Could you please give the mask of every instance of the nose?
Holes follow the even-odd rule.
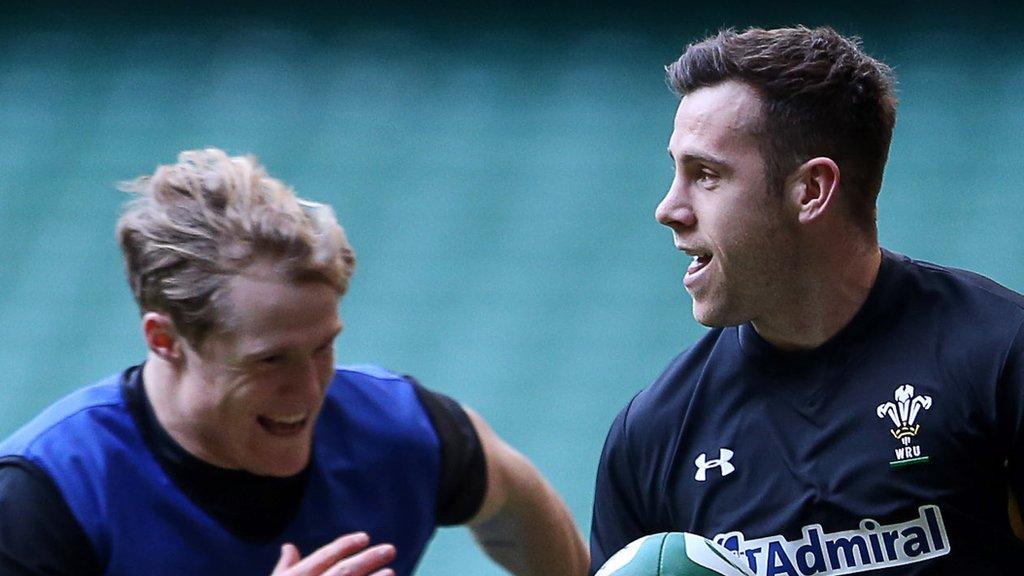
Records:
[[[665,196],[656,208],[655,215],[657,221],[662,224],[674,229],[678,227],[693,227],[697,221],[691,200],[686,193],[680,178],[676,176]]]

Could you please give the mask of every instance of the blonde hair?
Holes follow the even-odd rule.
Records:
[[[254,156],[230,157],[220,149],[181,151],[176,164],[159,166],[154,173],[122,184],[120,189],[138,196],[128,203],[117,225],[117,237],[125,259],[128,281],[141,311],[161,311],[170,315],[180,333],[196,346],[212,331],[223,327],[223,292],[228,279],[258,260],[269,260],[293,282],[320,281],[332,285],[341,297],[346,291],[356,258],[330,206],[299,199],[290,187],[270,176]]]

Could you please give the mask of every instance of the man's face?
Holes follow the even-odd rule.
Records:
[[[177,418],[169,424],[173,434],[193,454],[210,463],[227,468],[244,470],[261,475],[286,476],[300,472],[309,461],[314,426],[333,372],[333,341],[342,328],[337,309],[339,296],[331,286],[316,282],[293,284],[267,264],[260,263],[231,278],[227,285],[225,329],[208,337],[197,351],[185,345],[185,369],[176,394]]]
[[[672,229],[675,246],[693,258],[685,273],[684,284],[693,300],[693,315],[701,323],[708,326],[725,326],[760,320],[777,312],[787,276],[797,255],[794,248],[795,223],[790,224],[781,192],[767,190],[765,166],[754,131],[760,124],[761,105],[755,92],[744,84],[729,81],[712,87],[700,88],[686,95],[679,105],[668,149],[675,165],[675,175],[667,194],[655,211],[657,220]]]

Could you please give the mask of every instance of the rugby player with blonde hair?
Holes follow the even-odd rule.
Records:
[[[528,460],[500,439],[479,415],[408,377],[376,366],[336,366],[333,343],[343,326],[337,307],[355,267],[355,255],[329,206],[302,200],[249,156],[231,157],[218,149],[181,152],[177,162],[124,186],[135,195],[116,226],[148,351],[145,362],[64,397],[0,444],[0,573],[7,575],[177,575],[190,574],[406,576],[412,573],[437,525],[467,524],[485,551],[515,575],[585,574],[589,554],[564,504]]]

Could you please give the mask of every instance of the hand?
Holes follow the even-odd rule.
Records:
[[[302,559],[298,550],[292,543],[285,544],[282,548],[281,556],[271,576],[394,576],[393,570],[383,567],[395,559],[396,549],[390,544],[382,544],[367,548],[370,541],[368,534],[360,532],[343,536],[324,546]]]

